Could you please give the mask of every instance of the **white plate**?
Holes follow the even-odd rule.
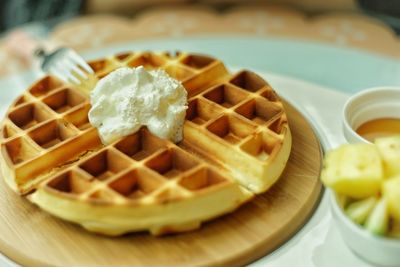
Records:
[[[296,266],[316,266],[320,267],[351,266],[368,267],[369,265],[353,255],[343,242],[333,222],[329,207],[329,202],[325,194],[318,208],[312,217],[302,229],[292,238],[282,246],[272,253],[254,262],[252,266]],[[349,95],[342,92],[300,80],[252,68],[256,72],[264,77],[275,89],[280,95],[289,101],[305,115],[316,129],[324,149],[329,149],[345,142],[342,135],[340,114],[343,106]],[[0,111],[2,115],[13,99],[23,91],[37,77],[39,73],[27,72],[26,73],[0,80],[0,100]],[[103,56],[110,53],[109,49],[89,53],[90,58]],[[3,256],[0,260],[0,266],[16,266]],[[135,47],[125,45],[131,49]],[[234,67],[230,69],[238,69]]]

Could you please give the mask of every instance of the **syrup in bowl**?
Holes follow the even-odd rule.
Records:
[[[376,119],[368,121],[364,123],[356,129],[356,132],[361,136],[367,140],[371,142],[372,142],[377,138],[393,135],[400,134],[400,119],[398,118],[378,118],[380,119]]]

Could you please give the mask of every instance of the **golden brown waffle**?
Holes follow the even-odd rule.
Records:
[[[184,129],[184,140],[177,144],[156,137],[143,128],[138,132],[107,146],[102,145],[95,129],[88,123],[89,98],[84,90],[70,86],[53,77],[46,77],[34,84],[11,106],[3,123],[1,147],[1,165],[4,178],[11,188],[21,194],[27,194],[29,199],[45,210],[61,218],[78,223],[89,230],[111,235],[117,235],[132,231],[148,230],[155,234],[184,231],[198,228],[202,222],[233,210],[256,194],[264,192],[279,178],[289,157],[291,145],[291,137],[284,108],[274,90],[261,78],[252,72],[244,71],[230,76],[222,62],[206,56],[181,53],[174,55],[163,53],[138,52],[119,54],[105,59],[89,62],[96,74],[95,80],[122,66],[153,68],[163,68],[173,77],[181,81],[188,92],[188,107]]]

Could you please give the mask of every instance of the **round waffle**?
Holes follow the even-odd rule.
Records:
[[[87,117],[90,106],[87,91],[62,82],[54,77],[47,76],[32,85],[9,109],[2,125],[1,162],[3,176],[9,186],[49,213],[64,219],[80,224],[88,230],[110,235],[118,235],[134,231],[148,230],[154,235],[191,230],[197,228],[205,221],[232,211],[255,195],[264,192],[274,184],[281,174],[289,157],[291,146],[291,137],[285,111],[277,93],[260,77],[251,71],[244,71],[231,75],[221,61],[202,55],[179,53],[173,55],[166,53],[136,52],[116,55],[89,63],[95,72],[94,81],[121,66],[135,67],[142,65],[148,69],[162,68],[173,77],[181,81],[188,93],[188,102],[183,141],[176,144],[156,137],[144,128],[109,145],[102,145],[96,129],[91,126]]]

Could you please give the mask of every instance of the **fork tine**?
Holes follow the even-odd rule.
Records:
[[[68,80],[72,83],[77,84],[75,85],[80,85],[81,83],[82,82],[73,75],[72,74],[71,72],[67,77]]]
[[[85,79],[85,80],[88,79],[88,75],[80,68],[75,64],[68,58],[65,60],[65,64],[71,71],[72,75],[76,77],[76,78]],[[80,76],[78,77],[75,76]]]
[[[65,58],[61,61],[57,62],[57,65],[56,65],[59,70],[62,70],[63,76],[64,76],[66,81],[75,84],[79,85],[81,82],[74,74],[69,64],[69,60],[66,58]]]
[[[80,83],[79,79],[78,79],[72,75],[71,71],[66,68],[62,61],[60,61],[56,63],[53,68],[50,69],[50,71],[55,72],[56,76],[57,75],[65,81],[68,82],[70,81],[71,82],[79,85]]]
[[[94,74],[94,72],[90,66],[75,52],[71,50],[69,53],[70,59],[86,71],[90,74]]]

